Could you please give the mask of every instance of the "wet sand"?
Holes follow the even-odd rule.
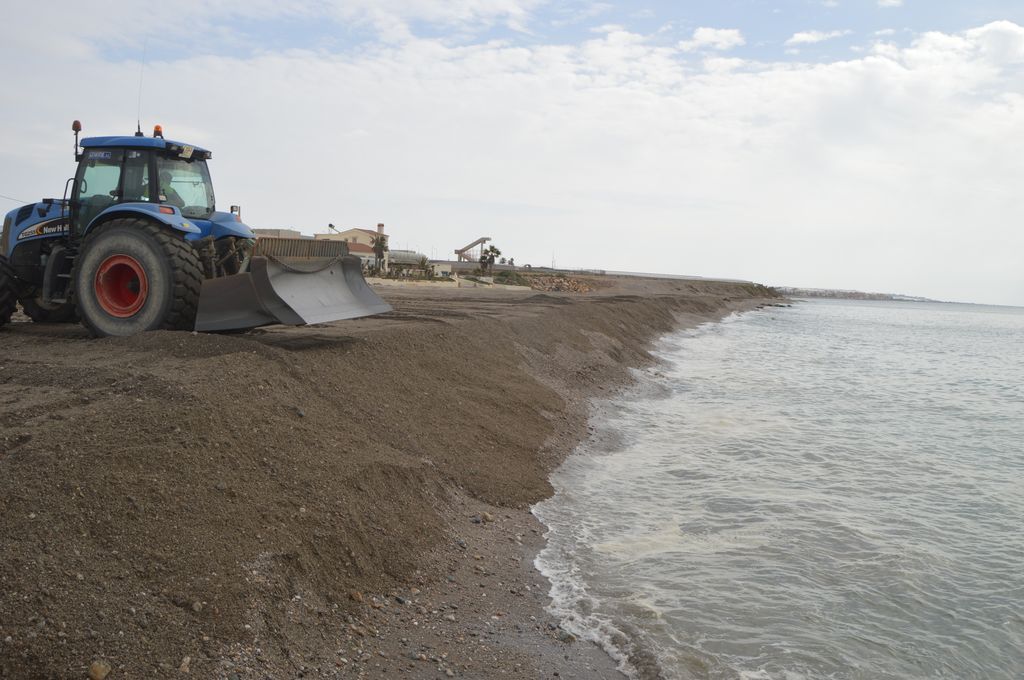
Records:
[[[339,677],[619,678],[614,662],[595,646],[575,640],[546,615],[547,585],[531,564],[544,539],[528,507],[551,494],[547,476],[587,432],[587,402],[626,383],[630,368],[647,364],[649,343],[664,332],[770,302],[772,291],[749,284],[602,277],[583,295],[453,288],[380,288],[396,310],[382,317],[307,328],[268,328],[234,336],[160,332],[132,338],[90,340],[79,327],[16,323],[0,331],[0,508],[0,678],[81,678],[110,668],[109,679],[176,675],[225,678]]]

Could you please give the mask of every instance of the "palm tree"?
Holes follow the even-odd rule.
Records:
[[[375,256],[375,269],[380,270],[384,261],[385,253],[389,250],[386,236],[382,234],[372,237],[370,244]]]
[[[501,256],[501,251],[496,246],[491,245],[481,251],[481,256],[480,260],[482,269],[486,272],[491,270],[497,258]]]
[[[422,256],[418,261],[419,269],[421,269],[423,273],[424,277],[429,279],[433,278],[433,267],[429,264],[429,260],[426,256]]]

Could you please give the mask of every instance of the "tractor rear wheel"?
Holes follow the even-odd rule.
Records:
[[[14,270],[9,264],[5,256],[0,255],[0,327],[10,322],[11,315],[15,311],[17,302],[17,282]]]
[[[24,312],[35,323],[74,323],[78,321],[77,311],[74,303],[49,303],[44,300],[41,295],[35,294],[29,297],[23,297],[18,300]]]
[[[88,234],[77,259],[73,279],[78,315],[93,336],[126,336],[157,329],[193,330],[202,280],[202,270],[195,250],[173,231],[141,218],[121,218],[105,223]]]

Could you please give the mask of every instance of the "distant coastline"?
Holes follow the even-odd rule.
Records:
[[[777,286],[773,288],[786,297],[819,298],[861,300],[890,301],[925,302],[937,303],[941,301],[923,297],[885,293],[872,293],[850,290],[785,287]]]

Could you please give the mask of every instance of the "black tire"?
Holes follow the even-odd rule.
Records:
[[[0,327],[10,322],[11,316],[15,310],[17,305],[17,282],[15,273],[13,269],[9,264],[5,256],[0,255]]]
[[[193,330],[203,276],[199,261],[194,249],[173,231],[141,218],[122,218],[110,221],[96,228],[87,235],[77,259],[73,278],[76,304],[81,321],[93,336],[126,336],[157,329]]]
[[[25,314],[35,323],[74,323],[78,322],[76,306],[72,303],[54,304],[45,302],[40,295],[34,294],[30,297],[22,297],[19,302]]]

